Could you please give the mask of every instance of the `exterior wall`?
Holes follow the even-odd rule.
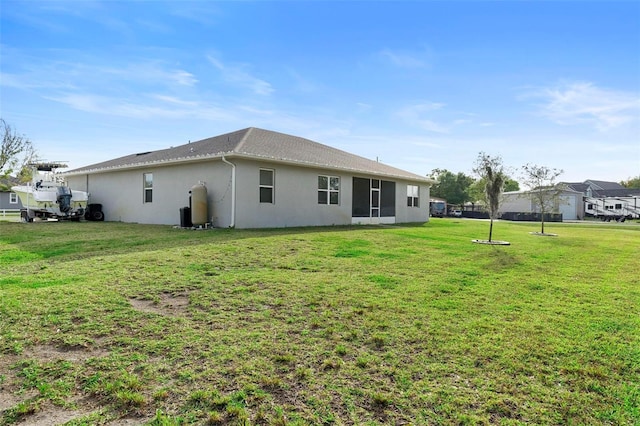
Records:
[[[527,193],[521,192],[508,192],[503,194],[503,199],[500,205],[499,212],[501,214],[507,212],[532,212],[532,203],[530,198]]]
[[[12,191],[0,191],[0,210],[14,210],[22,208],[22,204],[18,196],[16,196],[17,203],[12,203],[10,202]]]
[[[430,187],[427,185],[414,182],[400,181],[396,181],[396,223],[423,223],[429,221],[429,215]],[[418,207],[407,207],[407,185],[419,185],[419,196]]]
[[[571,191],[560,193],[557,206],[553,212],[558,212],[563,214],[563,220],[571,220],[582,219],[584,216],[584,206],[582,200],[582,194]],[[509,212],[539,212],[539,208],[534,203],[526,192],[512,192],[503,194],[503,200],[500,206],[500,213]]]
[[[241,160],[234,161],[237,166],[237,184],[236,227],[243,228],[318,226],[340,225],[350,223],[351,219],[351,182],[350,177],[340,172],[308,168],[302,168],[284,164]],[[318,205],[318,175],[340,176],[339,205]],[[274,170],[274,203],[260,203],[259,192],[259,174],[261,168]]]
[[[584,216],[584,204],[582,201],[582,194],[568,194],[564,193],[560,197],[558,208],[559,212],[563,214],[563,220],[571,220],[582,219]]]
[[[90,203],[101,203],[107,221],[137,222],[139,223],[176,225],[180,223],[180,208],[189,206],[189,190],[200,181],[206,182],[209,213],[213,226],[224,227],[230,226],[231,193],[231,167],[219,161],[211,161],[184,165],[177,165],[100,173],[87,175],[69,176],[67,180],[71,188],[90,192]],[[143,203],[143,173],[153,173],[153,199],[151,203]]]
[[[154,224],[176,225],[180,223],[180,208],[189,205],[189,189],[200,181],[204,181],[206,185],[210,220],[214,227],[260,228],[282,227],[346,225],[352,223],[352,175],[344,172],[294,166],[285,164],[234,158],[228,160],[236,165],[236,189],[235,222],[232,217],[232,167],[219,160],[210,160],[206,162],[100,173],[67,177],[69,186],[74,189],[90,192],[90,203],[102,203],[105,220]],[[429,188],[426,184],[406,181],[395,181],[396,215],[390,223],[428,222],[429,198]],[[339,205],[318,205],[318,179],[320,175],[340,177]],[[261,203],[259,192],[260,169],[274,170],[274,203]],[[153,173],[153,202],[143,203],[143,173]],[[419,186],[419,207],[407,207],[407,184]],[[362,177],[379,177],[358,175]]]

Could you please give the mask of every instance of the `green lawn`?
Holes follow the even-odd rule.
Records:
[[[509,247],[472,244],[471,239],[487,239],[488,221],[434,219],[426,225],[305,229],[184,231],[170,227],[111,223],[0,223],[0,424],[12,424],[44,416],[71,425],[107,424],[121,417],[156,425],[201,424],[615,424],[640,424],[640,224],[547,224],[545,231],[559,234],[556,238],[530,235],[540,224],[496,222],[493,238],[512,242]]]

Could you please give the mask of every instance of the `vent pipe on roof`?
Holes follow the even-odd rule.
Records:
[[[223,154],[222,161],[232,167],[231,184],[231,190],[232,194],[231,203],[231,221],[229,227],[234,229],[235,225],[235,219],[236,197],[236,165],[228,161]]]

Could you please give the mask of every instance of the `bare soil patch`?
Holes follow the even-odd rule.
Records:
[[[81,346],[65,347],[59,347],[51,345],[38,345],[30,347],[26,347],[21,355],[3,355],[0,359],[0,369],[3,373],[3,380],[0,384],[0,416],[22,402],[30,400],[38,396],[38,392],[34,390],[20,393],[20,383],[15,371],[11,367],[22,360],[31,359],[36,359],[40,362],[50,362],[58,360],[63,360],[73,362],[81,362],[90,358],[107,356],[108,351],[100,348],[89,348]],[[89,413],[88,409],[73,410],[66,408],[49,405],[26,417],[19,424],[23,426],[42,426],[63,424],[71,420]]]
[[[22,426],[49,426],[60,425],[74,419],[88,414],[89,413],[77,410],[69,410],[61,407],[49,406],[27,417],[19,423]]]
[[[100,348],[77,346],[65,346],[41,345],[37,345],[35,346],[26,348],[20,358],[23,359],[35,358],[43,362],[62,360],[74,362],[84,361],[90,358],[103,357],[108,355],[108,351]]]
[[[150,418],[125,418],[121,419],[115,420],[107,424],[110,426],[137,426],[146,424],[152,419]]]
[[[184,314],[186,309],[189,304],[189,299],[188,294],[179,294],[175,295],[173,294],[163,293],[159,295],[159,301],[135,299],[130,299],[130,302],[133,308],[142,312],[153,313],[166,316],[175,316]]]

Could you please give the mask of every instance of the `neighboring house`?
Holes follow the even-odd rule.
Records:
[[[587,180],[582,183],[564,183],[567,187],[583,194],[584,208],[586,214],[592,216],[605,218],[610,217],[625,217],[640,218],[640,189],[632,189],[626,188],[618,183],[614,182],[591,180]]]
[[[207,187],[208,217],[212,226],[246,228],[341,225],[354,224],[427,222],[429,215],[430,179],[299,137],[256,128],[242,130],[163,150],[138,153],[62,173],[72,188],[89,192],[93,203],[101,203],[106,220],[155,224],[180,224],[181,209],[190,203],[190,189],[201,182]]]
[[[22,205],[20,200],[16,193],[10,191],[4,190],[0,190],[0,210],[18,210],[22,208]]]
[[[563,220],[571,220],[582,219],[584,216],[584,205],[582,201],[582,193],[568,188],[558,194],[557,201],[553,207],[552,211],[546,213],[561,213]],[[503,199],[500,205],[500,213],[512,212],[531,213],[539,213],[540,210],[531,194],[527,191],[503,192]]]
[[[6,210],[17,210],[22,208],[22,204],[17,194],[11,191],[10,186],[18,184],[18,180],[14,178],[10,177],[9,180],[0,182],[0,214]]]

